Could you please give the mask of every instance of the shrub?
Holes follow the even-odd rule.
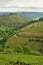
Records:
[[[23,53],[26,54],[31,54],[31,51],[28,46],[23,46]]]
[[[7,50],[6,49],[5,54],[10,54],[11,52],[11,50]]]
[[[8,46],[6,46],[6,48],[11,48]]]
[[[43,21],[43,17],[42,17],[38,19],[40,20],[38,21]]]
[[[18,45],[14,47],[14,52],[21,53],[27,54],[31,54],[31,51],[28,46],[24,45],[22,46]]]
[[[22,47],[20,45],[16,45],[18,46],[15,46],[14,51],[18,53],[22,53],[23,51]]]
[[[34,39],[33,38],[29,38],[29,41],[33,41]]]
[[[1,47],[0,52],[3,52],[3,49]]]

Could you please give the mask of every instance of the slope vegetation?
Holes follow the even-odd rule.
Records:
[[[18,34],[22,36],[35,37],[42,37],[43,39],[43,21],[39,21],[41,22],[34,23],[27,26],[21,29],[21,32]]]
[[[10,25],[10,26],[15,24],[16,23],[24,23],[30,20],[30,19],[27,18],[17,14],[10,14],[6,15],[0,16],[0,25],[3,25],[1,24],[6,25]]]
[[[31,47],[32,50],[39,51],[40,51],[41,47],[42,49],[43,37],[43,21],[39,21],[41,22],[37,22],[29,25],[21,29],[19,33],[18,31],[18,34],[11,37],[7,40],[6,44],[7,44],[13,47],[13,46],[18,45],[28,45],[30,49]]]

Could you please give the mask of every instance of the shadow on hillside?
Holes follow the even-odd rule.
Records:
[[[11,65],[32,65],[28,63],[20,62],[19,60],[16,62],[11,61],[10,64]]]

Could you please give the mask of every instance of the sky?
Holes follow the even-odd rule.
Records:
[[[43,12],[43,0],[0,0],[0,12],[23,12],[21,11],[25,12],[29,12],[27,11],[34,12],[32,11],[37,12]]]

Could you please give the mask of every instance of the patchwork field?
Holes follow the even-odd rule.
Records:
[[[33,41],[29,41],[29,38],[17,37],[11,36],[13,37],[11,37],[7,40],[6,45],[8,45],[12,47],[14,47],[16,45],[24,45],[22,44],[26,45],[30,46],[28,47],[31,48],[32,50],[36,50],[39,51],[41,49],[42,45],[42,43],[41,42]]]

